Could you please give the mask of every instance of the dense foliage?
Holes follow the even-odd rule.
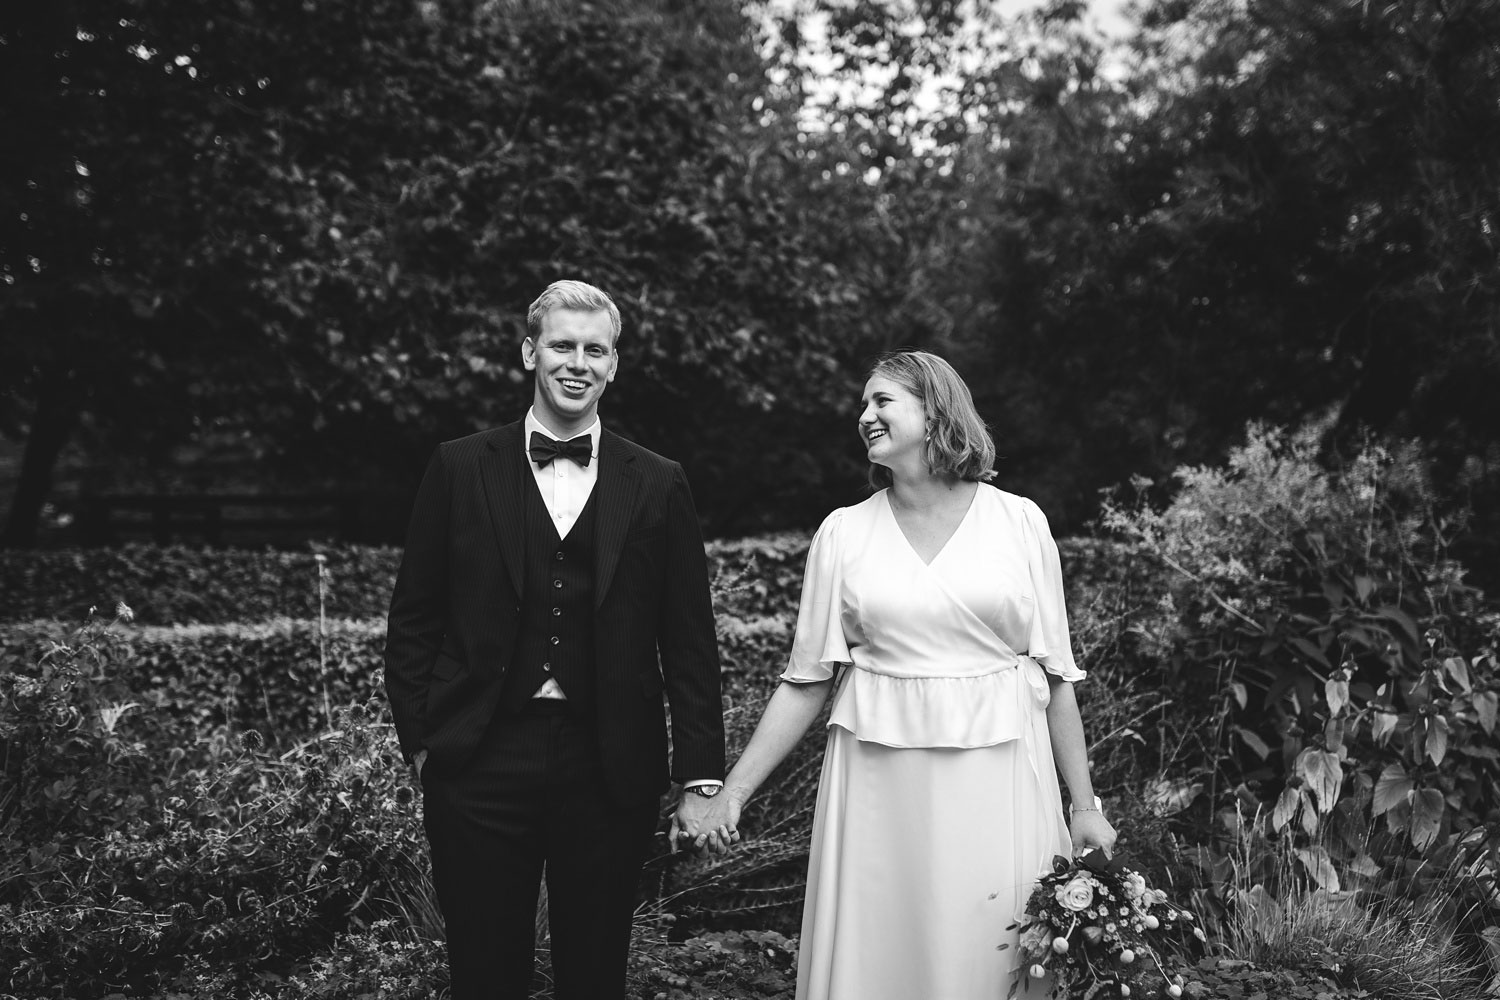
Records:
[[[805,528],[860,487],[850,416],[861,365],[872,351],[905,343],[947,352],[968,378],[1000,441],[1004,473],[1071,529],[1093,514],[1099,486],[1219,457],[1248,418],[1289,422],[1334,407],[1347,441],[1364,425],[1432,440],[1441,482],[1494,501],[1496,256],[1500,8],[1485,0],[1160,0],[1145,5],[1128,51],[1110,51],[1079,24],[1084,4],[1062,1],[1009,21],[985,3],[816,0],[764,10],[727,0],[684,6],[667,0],[269,3],[234,18],[179,4],[115,1],[88,5],[20,5],[0,22],[7,59],[5,131],[26,137],[1,162],[0,307],[0,433],[28,444],[7,538],[33,539],[52,464],[68,440],[81,440],[108,485],[173,486],[169,448],[185,441],[252,462],[258,484],[336,481],[400,509],[434,441],[518,416],[527,392],[516,351],[524,305],[552,277],[581,274],[614,291],[626,316],[621,375],[606,403],[612,425],[685,462],[714,531]]]
[[[12,624],[0,629],[0,836],[5,842],[0,894],[0,992],[98,997],[121,990],[166,996],[426,996],[442,982],[442,958],[413,792],[395,753],[377,683],[382,622],[305,619],[183,626]],[[1290,995],[1339,997],[1402,980],[1400,965],[1332,956],[1306,940],[1357,941],[1384,928],[1424,925],[1461,998],[1494,885],[1495,844],[1477,822],[1496,807],[1483,779],[1451,792],[1482,797],[1448,804],[1438,837],[1413,843],[1412,806],[1360,854],[1343,850],[1338,816],[1371,809],[1367,775],[1428,748],[1397,732],[1423,723],[1400,718],[1383,744],[1369,726],[1379,698],[1351,684],[1342,744],[1329,744],[1327,729],[1295,739],[1277,722],[1298,718],[1301,662],[1273,699],[1267,665],[1286,666],[1290,657],[1258,656],[1264,639],[1170,562],[1213,576],[1216,595],[1272,622],[1306,567],[1282,541],[1287,518],[1335,512],[1322,527],[1329,572],[1372,572],[1365,546],[1339,545],[1346,485],[1366,483],[1382,498],[1420,463],[1372,454],[1351,466],[1367,478],[1321,472],[1292,438],[1259,431],[1231,471],[1185,470],[1178,503],[1164,511],[1121,509],[1117,524],[1135,529],[1134,549],[1095,539],[1068,543],[1074,639],[1093,677],[1079,689],[1091,736],[1095,782],[1152,884],[1200,907],[1218,938],[1287,972],[1215,959],[1185,975],[1185,996],[1285,986]],[[643,996],[787,996],[801,894],[823,738],[814,730],[751,805],[742,849],[721,860],[662,855],[647,865],[631,987]],[[719,633],[726,666],[725,715],[732,754],[744,746],[786,653],[806,536],[786,534],[717,545]],[[1409,552],[1421,551],[1420,519],[1379,520],[1363,495],[1368,550],[1381,558],[1380,530],[1402,531]],[[1333,793],[1302,776],[1315,752],[1334,754],[1346,777],[1332,814],[1321,805]],[[1486,606],[1459,600],[1443,627],[1459,642],[1491,626]],[[1362,903],[1331,912],[1312,894],[1332,871]],[[1482,778],[1484,744],[1453,725],[1451,750]],[[1433,718],[1465,719],[1452,667],[1439,662],[1451,690]],[[1413,770],[1409,801],[1445,778],[1428,757]],[[1492,689],[1494,663],[1471,659],[1468,696]],[[1233,801],[1263,803],[1262,819],[1223,826]],[[1241,711],[1234,679],[1215,687],[1216,665],[1233,662],[1252,711]],[[1296,815],[1271,819],[1284,788],[1309,797]],[[170,568],[185,552],[140,549],[130,560]],[[1286,934],[1295,911],[1320,919],[1318,934]],[[1327,714],[1329,688],[1314,689],[1310,717]],[[1262,762],[1254,740],[1284,742]],[[1411,899],[1434,901],[1419,914],[1402,917]],[[1308,816],[1332,839],[1305,837]],[[260,564],[274,573],[287,565],[273,554]]]
[[[392,907],[411,883],[420,823],[385,727],[371,725],[360,706],[344,706],[322,738],[284,754],[265,754],[257,732],[197,721],[190,701],[184,713],[130,699],[152,693],[117,672],[120,653],[108,633],[93,625],[35,661],[9,661],[0,682],[0,740],[7,794],[0,807],[5,863],[0,873],[0,990],[32,995],[61,990],[71,995],[100,995],[113,987],[163,987],[197,960],[205,969],[277,971],[274,964]]]
[[[1500,754],[1495,750],[1496,706],[1500,691],[1500,611],[1465,579],[1448,548],[1462,518],[1432,492],[1426,458],[1415,445],[1367,445],[1337,464],[1320,458],[1321,427],[1292,433],[1254,426],[1225,468],[1190,467],[1179,470],[1176,495],[1166,507],[1115,505],[1106,519],[1161,568],[1154,607],[1131,624],[1134,655],[1150,665],[1183,699],[1177,724],[1194,736],[1193,764],[1176,778],[1178,808],[1201,817],[1197,843],[1210,907],[1228,916],[1246,945],[1284,947],[1294,914],[1313,928],[1335,928],[1352,940],[1385,934],[1384,954],[1395,955],[1421,924],[1424,954],[1452,955],[1455,929],[1489,924],[1500,865]],[[1358,893],[1372,924],[1351,924],[1352,913],[1328,912],[1345,891]],[[1416,955],[1388,964],[1363,969],[1372,978],[1396,976]],[[1327,936],[1304,926],[1301,938]]]
[[[613,292],[627,318],[621,380],[612,394],[612,425],[689,460],[697,487],[725,514],[746,478],[766,484],[750,520],[784,506],[793,485],[821,475],[791,450],[794,427],[825,422],[830,402],[852,394],[844,363],[859,347],[842,312],[855,297],[831,260],[813,248],[823,229],[788,200],[777,165],[796,149],[745,138],[766,83],[748,18],[728,0],[686,10],[649,0],[561,8],[549,4],[269,3],[242,17],[208,17],[194,7],[121,2],[16,12],[0,29],[16,62],[3,125],[31,139],[6,159],[2,276],[6,284],[2,426],[29,441],[10,539],[27,540],[57,452],[80,426],[91,444],[149,460],[177,440],[237,440],[302,480],[335,477],[377,488],[416,479],[423,454],[438,440],[517,416],[528,392],[518,358],[526,305],[550,279],[581,275]],[[765,428],[758,449],[729,446],[750,422]],[[799,479],[783,485],[777,473],[797,464]],[[712,413],[714,421],[682,420],[681,413]]]

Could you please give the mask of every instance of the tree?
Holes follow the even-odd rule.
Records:
[[[50,468],[70,429],[86,423],[99,440],[130,451],[218,428],[248,435],[279,467],[376,478],[411,477],[434,440],[518,414],[526,394],[517,359],[525,305],[549,279],[583,275],[615,293],[627,316],[626,373],[610,401],[612,423],[688,458],[723,521],[763,522],[779,500],[815,493],[829,465],[799,459],[798,431],[850,395],[838,376],[846,326],[839,269],[817,255],[816,222],[778,190],[743,122],[764,82],[755,37],[737,6],[727,2],[687,10],[647,0],[575,8],[548,4],[271,3],[216,17],[176,5],[116,2],[8,24],[6,44],[25,57],[11,69],[36,100],[15,102],[31,150],[8,161],[12,229],[1,264],[13,288],[4,321],[22,334],[6,343],[7,433],[28,432],[26,474],[6,531],[11,544],[31,539]],[[747,478],[775,484],[760,510],[742,507]]]
[[[219,124],[243,116],[233,97],[243,83],[233,72],[201,72],[194,58],[210,64],[235,43],[231,18],[189,40],[182,22],[165,6],[155,22],[139,15],[134,4],[25,5],[8,11],[0,28],[7,95],[0,124],[14,138],[0,159],[1,277],[8,291],[0,312],[8,334],[0,343],[0,431],[12,436],[28,428],[21,483],[3,536],[7,545],[30,542],[57,455],[81,421],[128,431],[132,446],[145,451],[190,426],[256,374],[221,318],[204,309],[234,274],[205,274],[202,265],[218,209],[210,179],[223,162]]]
[[[991,394],[1021,416],[1013,455],[1048,479],[1074,515],[1093,509],[1092,492],[1136,473],[1158,474],[1221,454],[1251,417],[1291,423],[1334,407],[1349,439],[1363,429],[1427,437],[1446,454],[1448,469],[1495,460],[1499,422],[1492,385],[1500,363],[1495,337],[1500,274],[1492,229],[1499,208],[1500,112],[1492,100],[1500,72],[1500,9],[1482,2],[1346,3],[1341,0],[1156,3],[1148,8],[1134,63],[1120,84],[1104,78],[1087,45],[1054,20],[1032,47],[1014,45],[973,76],[966,172],[983,273],[971,283],[981,307],[961,338],[988,348]]]

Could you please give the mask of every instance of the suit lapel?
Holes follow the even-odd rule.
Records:
[[[521,421],[494,430],[481,457],[481,478],[493,527],[507,572],[517,595],[523,593],[524,524],[523,489],[528,485],[522,473],[528,471],[521,456]]]
[[[633,467],[634,457],[617,436],[606,430],[601,435],[598,476],[595,486],[597,503],[595,512],[596,526],[595,607],[600,605],[608,591],[639,499],[637,486],[640,473]]]

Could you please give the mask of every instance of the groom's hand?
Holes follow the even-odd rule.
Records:
[[[734,831],[738,810],[733,820],[729,820],[721,802],[727,798],[723,793],[709,799],[685,789],[671,823],[670,842],[673,851],[690,844],[693,850],[701,852],[706,848],[716,853],[726,853],[729,845],[738,835]]]

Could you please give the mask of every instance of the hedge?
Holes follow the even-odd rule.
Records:
[[[362,703],[378,694],[385,630],[384,620],[328,620],[320,642],[318,621],[279,619],[257,623],[220,625],[154,626],[116,625],[111,628],[118,645],[105,668],[113,672],[110,679],[136,703],[134,726],[147,722],[150,729],[203,729],[225,724],[238,731],[254,729],[274,745],[286,747],[328,727],[331,714],[347,704]],[[791,624],[788,618],[739,619],[721,615],[718,629],[726,688],[769,684],[780,671],[790,638]],[[57,643],[73,642],[74,627],[53,620],[0,626],[0,672],[24,674]]]
[[[326,615],[358,620],[384,614],[400,554],[398,549],[356,546],[300,551],[212,549],[134,544],[116,548],[0,551],[0,620],[13,622],[50,618],[81,622],[93,607],[108,614],[119,601],[130,605],[139,623],[155,625],[256,621],[283,618],[316,618],[319,614],[317,554],[325,555],[328,569]]]
[[[0,622],[23,622],[42,619],[82,622],[94,607],[107,616],[119,601],[129,605],[141,625],[203,624],[317,618],[319,614],[317,555],[325,558],[325,614],[333,619],[372,619],[384,617],[401,552],[395,547],[343,546],[301,551],[213,549],[138,544],[108,549],[34,550],[0,551]],[[707,543],[715,601],[719,613],[751,618],[785,614],[797,605],[809,534],[791,532]],[[1118,577],[1130,564],[1114,543],[1081,538],[1060,543],[1068,574],[1101,581]]]

